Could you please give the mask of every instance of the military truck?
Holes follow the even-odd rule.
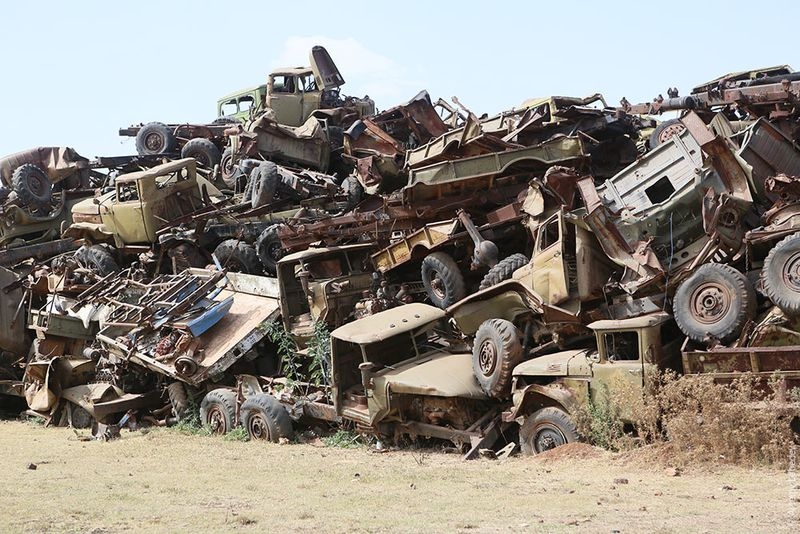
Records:
[[[136,137],[136,149],[139,154],[162,154],[184,158],[193,157],[204,167],[210,169],[221,163],[224,170],[231,170],[233,152],[225,150],[228,143],[225,132],[232,124],[243,123],[265,113],[280,126],[298,127],[304,124],[314,111],[338,108],[352,109],[356,116],[366,116],[375,112],[374,103],[368,98],[340,97],[339,88],[345,82],[324,46],[314,46],[310,53],[311,67],[285,68],[277,69],[270,73],[266,84],[236,92],[217,101],[217,118],[211,124],[168,124],[153,122],[119,129],[119,136]]]
[[[225,432],[240,424],[246,429],[250,438],[277,441],[292,436],[294,424],[321,421],[353,424],[359,431],[387,438],[409,435],[445,439],[469,449],[468,457],[475,456],[478,448],[491,446],[499,437],[500,425],[498,418],[501,406],[483,393],[471,372],[470,354],[456,347],[440,344],[441,336],[437,330],[445,316],[444,310],[417,302],[382,312],[340,327],[332,332],[329,369],[326,380],[322,385],[240,374],[236,388],[229,387],[211,390],[201,403],[201,420],[215,432]]]
[[[712,351],[693,348],[688,341],[682,347],[683,338],[669,314],[659,312],[628,319],[595,321],[587,326],[593,331],[594,339],[584,347],[546,355],[521,363],[513,369],[512,408],[502,414],[505,422],[517,421],[520,425],[519,438],[523,454],[537,454],[561,445],[582,439],[575,421],[576,414],[589,405],[611,397],[622,388],[632,388],[645,394],[661,372],[668,370],[676,371],[686,376],[705,375],[722,384],[746,375],[766,381],[775,377],[786,379],[788,388],[800,385],[800,360],[797,346],[720,348]],[[632,408],[622,405],[620,415],[624,422],[632,422]]]

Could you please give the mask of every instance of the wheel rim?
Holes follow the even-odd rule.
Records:
[[[81,407],[76,405],[72,405],[71,410],[71,416],[72,424],[74,428],[83,429],[88,428],[92,426],[92,416],[85,409]]]
[[[207,417],[207,423],[212,433],[217,434],[224,434],[228,432],[227,423],[224,412],[220,406],[213,406],[209,411]]]
[[[158,133],[153,132],[149,134],[145,137],[145,145],[148,150],[155,151],[160,151],[163,149],[164,143],[163,137]]]
[[[275,242],[268,245],[267,250],[268,256],[276,262],[280,260],[285,254],[285,251],[282,246],[280,242]]]
[[[439,272],[434,270],[431,277],[431,289],[436,298],[440,299],[444,299],[446,296],[446,289],[444,281],[441,277]]]
[[[718,322],[727,315],[731,308],[733,297],[729,289],[719,283],[711,282],[702,285],[693,292],[690,300],[691,312],[694,319],[703,324],[713,324]]]
[[[230,156],[228,156],[223,158],[220,165],[221,171],[225,176],[230,176],[233,171],[233,158]]]
[[[270,435],[269,428],[265,419],[261,413],[256,412],[251,414],[248,423],[248,433],[252,439],[265,440],[270,440]]]
[[[544,452],[567,443],[567,439],[563,432],[555,426],[550,424],[546,424],[539,427],[536,431],[533,437],[533,447],[536,453]]]
[[[209,168],[211,167],[209,158],[208,158],[206,154],[202,153],[198,153],[190,155],[197,161],[197,163],[200,165],[204,167]]]
[[[685,128],[682,123],[678,122],[670,125],[664,128],[660,133],[658,137],[660,143],[664,143],[676,135],[679,135]]]
[[[483,375],[488,377],[492,375],[497,365],[497,352],[494,345],[495,344],[488,340],[481,343],[479,354],[479,367]]]
[[[46,189],[44,181],[38,176],[34,176],[29,180],[28,184],[31,191],[35,196],[40,197],[44,194]]]
[[[800,252],[795,252],[785,263],[782,269],[782,278],[786,287],[793,292],[800,292]]]

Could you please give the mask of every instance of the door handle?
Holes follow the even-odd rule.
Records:
[[[631,374],[635,374],[633,375],[640,374],[640,371],[637,369],[628,369],[628,372]]]
[[[560,257],[561,253],[559,252],[555,252],[554,255],[555,258]]]

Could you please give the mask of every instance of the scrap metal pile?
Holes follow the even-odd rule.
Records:
[[[242,424],[252,438],[287,439],[297,425],[345,424],[385,440],[406,436],[446,439],[463,446],[469,457],[495,444],[516,441],[530,454],[578,439],[575,410],[622,379],[644,389],[653,371],[671,369],[727,381],[744,372],[781,377],[794,386],[800,377],[800,148],[800,75],[786,66],[730,74],[697,87],[685,98],[674,89],[646,104],[609,106],[601,96],[537,98],[492,116],[477,116],[456,99],[433,101],[425,90],[404,103],[377,113],[372,99],[341,96],[343,79],[324,48],[313,47],[310,68],[280,69],[269,75],[267,84],[222,98],[215,122],[202,125],[149,123],[120,130],[121,135],[136,135],[137,156],[86,160],[69,148],[40,148],[0,159],[0,285],[0,395],[24,398],[28,413],[78,428],[94,425],[95,436],[113,438],[120,426],[165,425],[187,417],[198,404],[201,422],[220,434]],[[677,119],[660,120],[664,111],[678,111]]]

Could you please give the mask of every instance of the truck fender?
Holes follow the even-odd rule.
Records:
[[[574,394],[568,389],[558,386],[557,382],[549,385],[533,384],[529,385],[519,392],[514,393],[514,403],[511,410],[503,413],[503,420],[507,422],[515,421],[522,425],[527,416],[542,408],[551,406],[559,408],[570,414],[574,414],[579,404]]]
[[[105,225],[101,224],[85,222],[73,223],[62,233],[62,238],[85,239],[94,242],[103,242],[110,241],[114,238],[114,234],[108,231]]]

